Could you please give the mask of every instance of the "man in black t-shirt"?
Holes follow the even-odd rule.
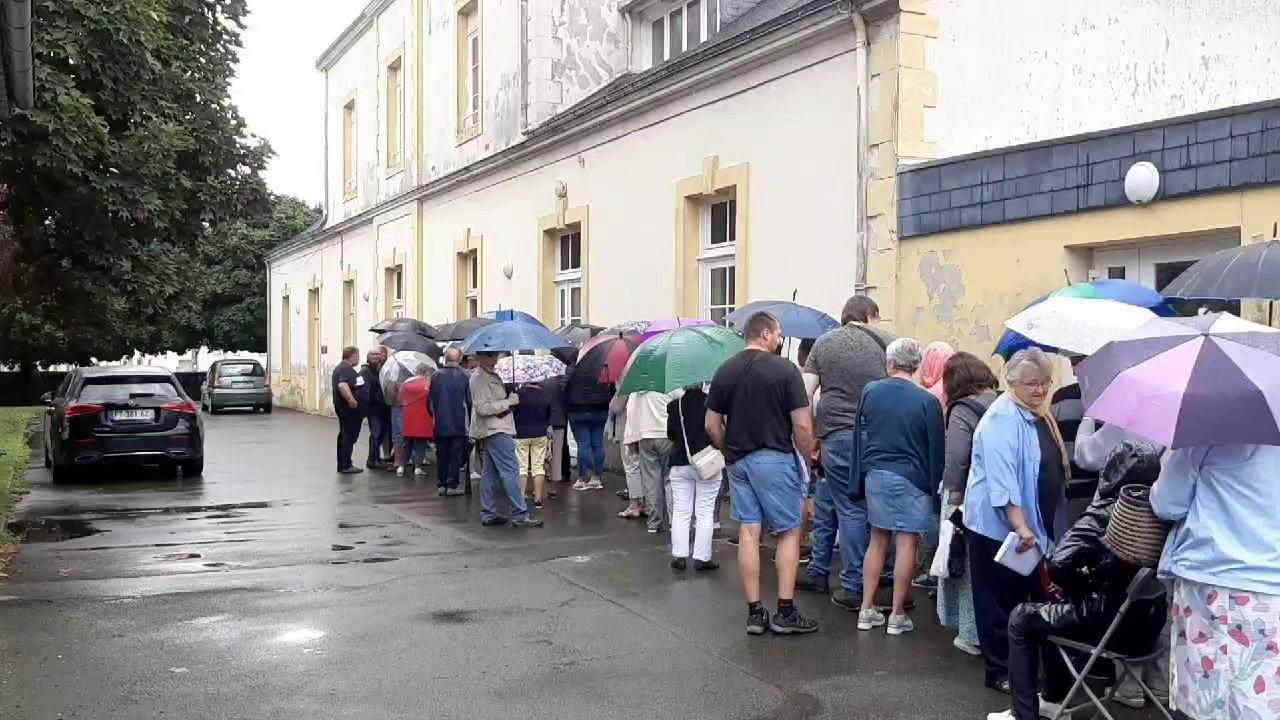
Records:
[[[798,570],[803,480],[799,462],[812,463],[814,439],[808,398],[800,372],[791,362],[775,354],[782,342],[780,323],[772,315],[762,312],[751,316],[744,327],[748,348],[723,364],[714,376],[707,400],[706,429],[714,445],[724,453],[729,475],[732,517],[740,523],[738,561],[749,608],[747,633],[758,635],[770,629],[778,635],[816,632],[818,623],[802,616],[794,606],[794,586]],[[759,548],[762,525],[766,523],[779,535],[775,559],[778,578],[778,610],[772,617],[760,602],[759,579],[760,565]]]
[[[342,474],[355,474],[363,471],[355,466],[352,461],[352,450],[361,430],[364,412],[359,400],[359,388],[366,381],[358,375],[355,367],[359,360],[359,349],[353,346],[343,348],[341,360],[334,369],[331,380],[334,410],[339,422],[339,431],[337,443],[337,471]]]

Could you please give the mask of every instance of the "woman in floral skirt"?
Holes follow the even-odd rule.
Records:
[[[1173,579],[1171,646],[1171,705],[1194,720],[1271,720],[1280,716],[1280,531],[1276,497],[1280,490],[1280,447],[1243,445],[1187,448],[1170,451],[1150,498],[1158,516],[1175,523],[1161,563],[1161,576]]]

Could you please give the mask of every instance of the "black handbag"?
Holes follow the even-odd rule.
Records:
[[[966,530],[963,523],[963,516],[961,508],[956,508],[948,519],[955,526],[950,542],[947,564],[947,576],[951,579],[957,579],[964,576],[967,566],[967,544],[965,536]]]

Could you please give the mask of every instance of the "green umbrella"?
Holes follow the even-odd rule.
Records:
[[[670,331],[653,337],[639,346],[633,353],[619,387],[619,394],[646,391],[669,392],[676,389],[709,381],[724,361],[746,348],[743,339],[729,329],[718,326],[689,326]]]

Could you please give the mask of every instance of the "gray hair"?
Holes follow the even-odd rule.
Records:
[[[460,348],[456,347],[450,347],[445,350],[444,357],[447,362],[460,363],[463,358],[463,354]]]
[[[918,342],[911,338],[898,338],[890,343],[886,349],[887,370],[892,371],[896,369],[904,372],[913,373],[920,368],[922,361],[922,351]]]
[[[1048,355],[1041,348],[1031,347],[1014,353],[1005,364],[1004,372],[1006,383],[1013,384],[1022,382],[1028,370],[1033,369],[1039,372],[1044,380],[1049,381],[1053,380],[1053,365]]]

